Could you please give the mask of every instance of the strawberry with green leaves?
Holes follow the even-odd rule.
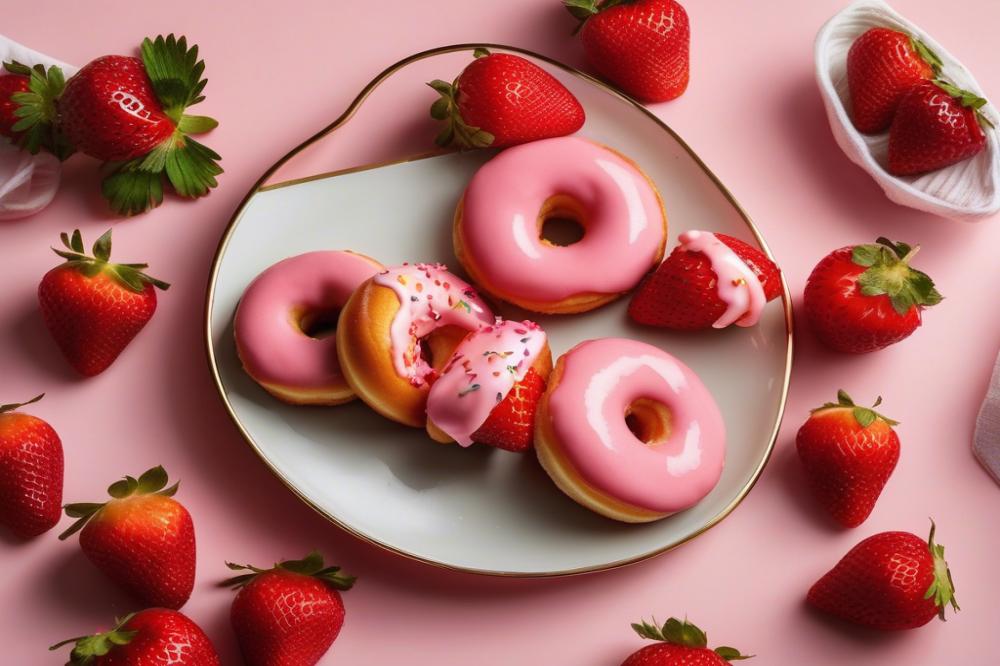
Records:
[[[910,532],[883,532],[865,539],[848,552],[837,565],[812,586],[807,595],[807,602],[819,610],[853,623],[880,630],[902,630],[920,627],[937,617],[944,621],[947,606],[959,611],[951,574],[944,556],[944,547],[935,543],[935,527],[933,521],[927,542]]]
[[[445,123],[436,140],[436,144],[464,149],[491,147],[499,148],[541,139],[572,134],[581,128],[585,120],[583,108],[571,92],[549,73],[523,57],[504,53],[491,53],[485,49],[476,49],[475,58],[452,83],[436,79],[427,84],[441,96],[431,105],[431,117]]]
[[[65,84],[61,68],[54,66],[47,68],[40,64],[31,68],[14,60],[3,64],[6,75],[0,76],[0,136],[7,137],[33,154],[45,149],[63,161],[75,151],[56,123],[55,100],[62,94]]]
[[[20,538],[32,538],[54,527],[60,519],[64,476],[64,459],[61,441],[54,429],[44,420],[20,411],[22,407],[38,402],[43,394],[26,402],[0,405],[0,525],[4,525]]]
[[[65,505],[66,514],[78,520],[58,537],[63,540],[80,531],[80,548],[91,562],[109,578],[146,605],[177,609],[184,605],[192,592],[195,576],[196,550],[193,521],[186,508],[173,498],[179,484],[168,487],[168,475],[162,467],[157,466],[137,477],[127,476],[108,487],[111,500],[101,503],[79,503]]]
[[[813,331],[822,342],[833,350],[850,353],[866,353],[881,349],[905,339],[920,326],[923,310],[940,302],[943,298],[928,275],[909,266],[920,247],[879,237],[876,243],[844,247],[832,252],[820,261],[809,276],[804,292],[804,304],[806,317]]]
[[[351,588],[356,578],[340,573],[339,567],[325,565],[321,554],[314,551],[301,560],[291,560],[278,563],[271,569],[262,569],[250,565],[226,564],[233,571],[249,571],[222,582],[223,586],[234,586],[239,590],[231,606],[231,619],[245,662],[250,666],[311,666],[317,663],[328,650],[340,632],[346,614],[340,593]]]
[[[827,403],[811,412],[810,417],[798,432],[796,440],[797,451],[806,473],[809,483],[824,509],[842,526],[851,528],[859,525],[867,519],[898,461],[900,450],[899,438],[893,428],[898,422],[884,416],[874,410],[882,403],[879,396],[872,408],[857,406],[847,393],[841,389],[836,403]]]
[[[621,666],[723,666],[732,661],[748,659],[753,655],[742,655],[736,648],[728,647],[708,648],[707,634],[688,621],[671,618],[660,627],[655,621],[651,624],[644,621],[632,624],[632,628],[643,638],[650,639],[658,642],[640,649],[631,655],[623,662]]]
[[[486,420],[472,435],[472,439],[476,443],[516,452],[526,451],[533,446],[535,421],[538,402],[545,390],[546,382],[534,368],[529,368],[522,379],[515,384],[503,399],[492,410]]]
[[[166,290],[170,285],[143,273],[148,264],[140,263],[121,264],[110,263],[111,247],[111,229],[94,243],[92,256],[86,256],[80,231],[76,229],[71,237],[64,233],[61,237],[65,250],[54,249],[55,253],[66,260],[45,274],[39,286],[38,295],[43,320],[58,346],[72,367],[84,376],[94,376],[108,368],[152,317],[157,305],[156,289]]]

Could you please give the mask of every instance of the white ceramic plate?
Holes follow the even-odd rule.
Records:
[[[334,161],[317,156],[317,142],[333,141],[356,112],[362,117],[393,80],[407,82],[397,93],[420,95],[421,105],[432,100],[421,87],[431,71],[456,73],[477,44],[422,53],[385,71],[330,128],[291,153],[288,161],[272,168],[249,194],[223,236],[210,280],[207,307],[207,347],[220,392],[234,420],[265,463],[301,498],[332,521],[365,540],[428,563],[474,572],[521,576],[556,575],[600,570],[644,559],[691,539],[724,518],[750,490],[770,454],[783,411],[791,357],[791,323],[788,297],[768,305],[759,327],[684,335],[632,326],[625,315],[627,298],[582,316],[540,316],[556,356],[583,339],[605,336],[629,336],[664,347],[698,372],[719,402],[730,435],[725,470],[717,488],[694,508],[656,523],[638,526],[619,524],[592,513],[563,496],[532,457],[481,447],[463,448],[433,444],[423,432],[386,421],[358,402],[335,408],[298,408],[281,404],[258,387],[240,368],[232,337],[232,316],[243,290],[258,273],[282,258],[320,248],[357,250],[390,265],[405,261],[439,261],[455,267],[450,232],[453,209],[469,177],[492,153],[447,154],[315,176],[320,166]],[[670,220],[671,248],[679,232],[706,227],[758,243],[754,227],[729,193],[677,136],[641,107],[586,76],[535,55],[507,47],[492,46],[526,55],[558,76],[582,102],[588,117],[582,134],[613,147],[637,161],[660,187]],[[389,95],[383,119],[400,115],[391,111],[411,107]],[[506,306],[503,316],[522,317],[524,313]],[[346,137],[338,154],[355,149]],[[308,151],[308,165],[293,165]],[[300,177],[281,181],[289,173]]]

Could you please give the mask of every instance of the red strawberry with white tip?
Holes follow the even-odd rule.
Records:
[[[888,129],[903,96],[915,86],[937,75],[942,65],[940,59],[922,42],[902,32],[885,28],[871,28],[856,39],[849,50],[847,58],[847,74],[851,100],[852,120],[858,131],[868,134],[881,132]]]
[[[857,406],[846,392],[840,390],[837,403],[827,403],[811,412],[810,417],[798,432],[796,440],[797,450],[812,489],[827,512],[843,527],[856,527],[867,519],[898,461],[900,450],[899,438],[892,428],[899,423],[886,417],[873,410],[881,403],[881,396],[871,408]]]
[[[31,68],[13,60],[2,64],[7,74],[0,77],[0,134],[9,138],[33,154],[43,149],[63,160],[73,154],[73,149],[56,123],[55,100],[62,94],[65,83],[61,69],[55,66],[47,68],[39,64]]]
[[[147,264],[110,264],[111,246],[111,229],[100,237],[93,246],[93,256],[86,256],[80,231],[76,230],[71,237],[64,233],[61,238],[66,250],[53,250],[67,261],[46,273],[39,286],[38,295],[43,320],[63,354],[72,366],[84,376],[94,376],[108,368],[152,317],[156,309],[156,289],[166,290],[169,285],[144,273]]]
[[[63,540],[80,530],[80,548],[91,562],[113,581],[146,605],[178,609],[189,599],[194,584],[196,556],[195,533],[192,519],[186,508],[173,498],[179,483],[167,488],[168,478],[163,468],[158,465],[136,478],[127,476],[111,485],[107,490],[112,499],[103,503],[86,503],[68,504],[65,508],[67,515],[79,519],[58,537]]]
[[[875,244],[843,247],[829,254],[820,261],[809,276],[804,292],[804,306],[807,319],[818,338],[832,350],[850,353],[865,353],[878,350],[905,339],[919,327],[923,310],[940,302],[942,298],[928,275],[911,267],[910,263],[920,248],[880,237]]]
[[[223,582],[223,586],[236,586],[239,590],[231,606],[231,619],[245,662],[250,666],[313,666],[327,652],[341,630],[346,615],[340,592],[351,588],[356,578],[341,573],[338,566],[325,567],[322,555],[314,551],[302,559],[280,562],[270,569],[261,569],[250,565],[226,564],[230,569],[250,571]]]
[[[563,0],[567,10],[582,22],[578,29],[588,64],[592,69],[630,95],[644,102],[661,102],[675,99],[685,92],[690,78],[690,28],[688,16],[682,5],[674,0]]]
[[[67,640],[51,646],[49,650],[55,650],[69,644],[74,645],[68,666],[220,666],[220,660],[212,643],[202,629],[185,615],[175,610],[159,608],[150,608],[118,619],[114,628],[107,632]]]
[[[954,586],[948,565],[944,558],[944,547],[934,542],[935,527],[933,521],[928,541],[908,532],[883,532],[865,539],[848,552],[837,565],[812,586],[807,595],[808,603],[819,610],[857,624],[880,630],[903,630],[923,626],[936,617],[944,620],[947,606],[960,610],[954,595]]]
[[[921,84],[908,91],[900,101],[890,129],[888,151],[888,169],[893,175],[912,176],[943,168],[970,158],[984,150],[987,142],[984,127],[994,127],[980,110],[988,101],[974,94],[939,80]]]
[[[748,659],[753,655],[742,655],[736,648],[728,647],[708,648],[707,634],[688,621],[671,618],[661,627],[654,621],[652,625],[644,621],[631,625],[638,635],[658,642],[642,648],[631,655],[623,662],[621,666],[723,666],[732,661]]]
[[[574,133],[581,128],[585,120],[583,108],[571,92],[549,73],[523,57],[504,53],[491,53],[485,49],[476,49],[475,58],[452,83],[436,79],[427,84],[441,95],[431,106],[431,117],[446,122],[435,142],[442,146],[455,146],[461,149],[492,147],[497,148]]]
[[[529,368],[522,379],[514,384],[510,391],[489,415],[487,419],[472,436],[474,442],[516,452],[522,452],[531,448],[533,444],[535,418],[538,402],[545,390],[546,382],[534,368]]]
[[[704,252],[687,248],[683,241],[639,286],[629,305],[628,314],[635,321],[641,324],[681,330],[695,330],[721,326],[729,306],[720,295],[720,279],[713,268],[712,261]],[[743,264],[760,282],[765,300],[770,301],[779,297],[782,291],[780,272],[777,266],[761,251],[736,238],[720,233],[713,234],[732,254],[729,259]],[[702,234],[706,232],[688,232]]]
[[[44,394],[22,403],[0,405],[0,523],[22,538],[34,537],[54,527],[60,518],[64,475],[63,449],[59,436],[46,421],[17,410],[41,399]]]

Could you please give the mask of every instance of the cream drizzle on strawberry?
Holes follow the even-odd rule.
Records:
[[[680,247],[685,251],[702,253],[708,258],[717,277],[717,292],[720,299],[727,305],[727,309],[719,319],[713,324],[713,328],[724,328],[734,323],[738,326],[747,327],[755,325],[759,320],[767,299],[761,282],[752,269],[730,248],[711,232],[692,230],[679,235]]]
[[[428,395],[427,414],[430,421],[461,445],[467,447],[473,443],[472,436],[486,421],[493,410],[508,394],[517,382],[523,379],[545,346],[547,334],[535,323],[530,321],[514,322],[497,318],[494,324],[468,335],[459,345],[438,379],[434,382]]]
[[[435,330],[450,325],[473,331],[493,322],[494,316],[490,308],[481,299],[471,285],[447,271],[447,267],[441,264],[409,263],[378,273],[373,279],[374,283],[392,289],[398,297],[400,306],[390,326],[392,361],[397,374],[419,388],[433,380],[436,372],[421,355],[420,340]]]

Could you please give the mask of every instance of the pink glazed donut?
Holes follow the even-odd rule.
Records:
[[[307,405],[336,405],[352,400],[355,396],[343,377],[336,350],[336,340],[332,332],[340,310],[358,285],[385,268],[374,259],[349,251],[316,251],[285,259],[265,270],[247,288],[238,306],[234,324],[237,352],[246,372],[267,391],[285,402]]]
[[[715,400],[698,377],[676,358],[654,346],[628,339],[605,338],[582,342],[558,359],[537,411],[535,445],[540,462],[558,487],[575,501],[600,514],[624,522],[649,522],[694,506],[714,488],[722,473],[725,451],[725,426]]]
[[[491,295],[537,313],[578,313],[604,305],[633,288],[663,257],[668,223],[657,188],[635,163],[611,149],[579,137],[561,137],[527,143],[504,150],[478,170],[470,182],[456,210],[453,237],[456,255],[475,283]],[[569,245],[557,245],[543,237],[546,221],[555,219],[573,220],[583,231],[582,239]]]

